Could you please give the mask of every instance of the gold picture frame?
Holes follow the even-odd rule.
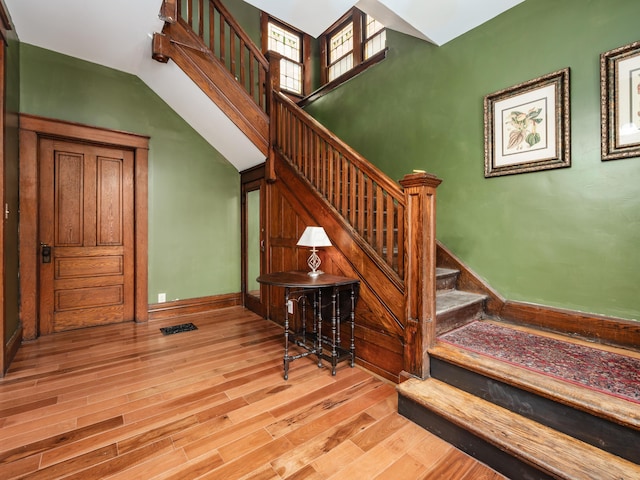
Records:
[[[602,53],[600,57],[601,99],[601,157],[603,161],[636,157],[640,156],[640,40],[633,43]]]
[[[571,166],[570,147],[569,67],[548,74],[485,96],[484,101],[484,138],[485,178],[567,167]]]

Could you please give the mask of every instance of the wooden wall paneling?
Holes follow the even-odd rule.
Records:
[[[640,348],[640,322],[579,312],[544,306],[511,301],[506,301],[499,314],[500,318],[505,320],[584,338],[592,341],[635,349]]]
[[[380,375],[395,382],[402,368],[403,356],[403,328],[393,311],[394,307],[401,314],[403,310],[402,293],[395,285],[382,292],[397,300],[392,309],[382,301],[368,282],[374,282],[382,276],[375,263],[365,255],[344,231],[332,224],[331,214],[321,202],[298,184],[292,174],[285,174],[287,168],[276,154],[277,182],[269,184],[269,207],[273,210],[269,222],[271,267],[273,271],[296,269],[307,269],[306,262],[308,252],[295,246],[298,236],[307,225],[323,225],[336,245],[319,252],[323,262],[321,268],[325,272],[361,278],[359,302],[356,311],[356,354],[360,363]],[[271,319],[281,323],[284,314],[282,289],[271,288],[270,293]]]

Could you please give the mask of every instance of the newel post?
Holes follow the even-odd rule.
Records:
[[[405,193],[405,294],[406,314],[403,376],[413,376],[426,379],[429,375],[429,361],[427,349],[435,343],[435,323],[436,307],[435,303],[436,285],[435,271],[436,267],[436,188],[442,181],[433,175],[423,172],[415,172],[407,175],[400,181]]]
[[[265,175],[266,182],[274,182],[276,179],[274,157],[274,146],[276,143],[277,127],[278,117],[276,103],[274,99],[275,93],[280,92],[280,68],[282,56],[280,53],[273,51],[268,51],[265,55],[269,63],[269,69],[267,81],[266,95],[267,101],[267,110],[269,117],[269,155],[266,162]]]

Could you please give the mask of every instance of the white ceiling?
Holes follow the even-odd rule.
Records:
[[[21,42],[48,49],[138,76],[240,171],[263,162],[264,158],[260,152],[220,110],[172,62],[161,64],[151,59],[151,34],[162,31],[162,23],[157,17],[163,0],[110,0],[106,2],[95,0],[4,0]],[[381,21],[385,26],[439,45],[443,44],[525,0],[244,0],[248,3],[316,37],[354,5]]]

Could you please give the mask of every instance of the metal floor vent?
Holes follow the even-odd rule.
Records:
[[[185,324],[175,325],[174,326],[159,328],[163,335],[169,335],[186,331],[197,330],[197,327],[192,323],[183,323]]]

